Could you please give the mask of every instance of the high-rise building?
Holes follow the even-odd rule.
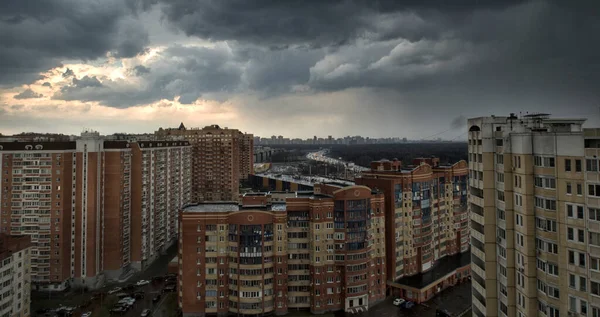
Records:
[[[31,240],[29,236],[13,236],[0,233],[0,292],[2,295],[2,299],[0,307],[0,316],[12,316],[25,317],[31,315],[30,306],[31,276],[31,272],[30,268],[31,262]]]
[[[131,260],[133,267],[139,270],[144,270],[151,263],[176,240],[178,233],[178,216],[180,208],[191,203],[191,175],[192,148],[188,141],[139,141],[131,144],[132,153],[131,200],[131,219],[135,219],[131,224],[130,228],[131,236]]]
[[[178,209],[190,202],[189,193],[191,150],[189,143],[184,141],[154,141],[148,142],[108,141],[95,132],[84,132],[77,140],[69,142],[14,142],[0,143],[0,169],[2,173],[2,189],[0,193],[1,232],[12,235],[28,235],[32,238],[31,274],[35,289],[62,290],[71,285],[84,285],[91,288],[103,286],[105,278],[112,279],[117,278],[128,270],[131,263],[138,264],[135,268],[144,268],[144,262],[150,263],[156,254],[176,241]],[[152,148],[147,152],[135,150],[140,147]]]
[[[557,119],[544,114],[534,114],[518,117],[512,114],[508,117],[485,117],[469,119],[468,123],[471,225],[472,265],[472,299],[474,316],[597,316],[600,312],[600,274],[598,274],[600,257],[600,225],[597,212],[598,202],[596,188],[600,189],[598,174],[598,130],[582,130],[585,119]]]
[[[239,171],[240,169],[239,176],[241,180],[247,180],[249,176],[254,173],[254,138],[252,134],[245,134],[239,131],[240,143],[239,158],[240,164]]]
[[[385,298],[386,282],[385,267],[384,196],[364,186],[339,187],[331,185],[315,185],[315,192],[276,194],[255,193],[242,195],[239,203],[203,203],[182,209],[179,242],[179,304],[185,317],[209,314],[223,314],[257,315],[270,313],[281,314],[300,309],[322,314],[328,311],[365,309]]]
[[[157,137],[163,139],[174,139],[187,140],[193,145],[192,166],[192,198],[193,202],[214,201],[233,201],[239,197],[239,179],[247,179],[246,173],[250,174],[253,170],[253,136],[249,134],[244,134],[235,129],[222,128],[217,125],[207,126],[201,129],[197,128],[186,129],[182,122],[179,128],[159,129],[156,133]]]
[[[361,177],[354,180],[359,185],[364,185],[380,191],[385,195],[386,227],[386,266],[388,279],[395,282],[398,288],[397,295],[418,302],[426,301],[446,287],[453,285],[462,279],[468,278],[469,252],[469,235],[467,199],[467,162],[462,161],[449,165],[441,165],[438,158],[418,158],[413,161],[413,165],[403,166],[402,162],[396,159],[371,162],[371,170],[363,172]],[[441,283],[439,279],[420,278],[416,286],[412,281],[431,271],[445,271],[441,276],[447,275],[447,279]],[[456,271],[460,274],[449,274]],[[460,275],[460,279],[454,277]]]

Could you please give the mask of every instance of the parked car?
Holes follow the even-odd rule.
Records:
[[[152,300],[153,303],[155,303],[159,301],[161,297],[161,294],[157,294]]]
[[[403,300],[405,299],[400,298],[396,298],[393,302],[393,305],[398,306],[400,306],[407,301]]]
[[[168,285],[162,289],[163,294],[164,293],[169,292],[175,292],[176,286],[177,285]]]
[[[143,299],[145,296],[144,292],[135,292],[131,297],[135,298],[136,299]]]
[[[129,284],[122,289],[124,290],[133,290],[135,289],[137,285],[135,284]]]
[[[115,308],[111,310],[110,311],[111,314],[114,314],[121,315],[127,312],[127,309],[119,307]]]
[[[150,315],[151,311],[150,309],[144,309],[141,314],[141,317],[148,317]]]
[[[157,281],[161,281],[164,280],[165,277],[163,276],[154,276],[153,278],[152,276],[152,280],[153,282]]]
[[[89,312],[82,313],[81,316],[82,317],[91,317],[92,313],[91,311],[87,311]]]
[[[142,286],[146,285],[150,283],[150,281],[146,280],[141,280],[137,282],[136,285],[137,286]]]
[[[415,305],[415,303],[410,301],[405,301],[402,306],[402,308],[406,309],[410,309],[414,307]]]
[[[121,287],[118,287],[114,288],[109,291],[108,290],[108,294],[114,294],[119,292],[123,290],[122,289]]]

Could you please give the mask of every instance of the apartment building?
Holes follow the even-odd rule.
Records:
[[[597,148],[597,130],[583,131],[582,125],[586,119],[568,119],[552,118],[544,113],[519,116],[512,114],[507,117],[486,117],[469,119],[469,158],[472,255],[472,290],[473,312],[475,316],[596,316],[600,311],[598,260],[600,253],[600,226],[596,220]]]
[[[90,288],[101,287],[106,279],[117,279],[134,264],[134,268],[145,268],[139,263],[146,258],[149,264],[158,252],[176,241],[178,209],[190,201],[189,193],[191,152],[189,143],[184,141],[138,143],[125,141],[107,141],[96,132],[84,132],[77,140],[68,142],[12,142],[0,143],[0,163],[2,175],[2,190],[0,195],[2,232],[11,235],[29,235],[32,239],[31,262],[31,274],[35,289],[48,290],[63,290],[70,285],[84,285]],[[158,180],[169,184],[149,185],[158,196],[157,200],[144,204],[143,197],[134,195],[133,190],[143,188],[141,170],[136,166],[142,166],[143,155],[141,151],[135,151],[140,145],[157,149],[165,148],[168,153],[165,159],[159,155],[146,159],[162,173]],[[157,225],[143,230],[131,219],[142,219],[142,209],[157,221]],[[140,250],[146,246],[145,240],[151,241],[146,255]],[[164,180],[163,170],[167,171],[168,180]]]
[[[240,175],[239,173],[240,180],[248,180],[250,174],[254,174],[254,136],[251,134],[245,134],[241,132],[239,133],[240,141],[240,149],[239,153],[240,159]]]
[[[306,310],[316,313],[341,310],[352,311],[364,310],[385,298],[386,283],[385,268],[384,196],[364,186],[342,186],[317,184],[314,192],[281,193],[279,198],[285,197],[285,203],[267,193],[244,194],[238,203],[206,203],[188,206],[182,210],[179,241],[179,304],[185,316],[241,314],[239,315],[282,314],[295,310]]]
[[[132,233],[131,249],[132,265],[139,270],[144,269],[177,240],[179,222],[178,218],[180,207],[188,205],[192,200],[191,193],[192,171],[191,173],[192,149],[188,141],[139,141],[131,144],[132,154],[132,183],[136,185],[131,189],[133,210],[130,217],[137,220],[131,223],[130,229]]]
[[[36,288],[48,288],[60,290],[66,288],[66,281],[75,276],[71,273],[72,251],[72,239],[74,239],[74,222],[71,216],[75,214],[75,206],[72,200],[74,167],[75,142],[1,142],[0,147],[1,187],[0,195],[1,221],[1,232],[10,235],[28,235],[31,239],[31,279]]]
[[[355,180],[357,185],[364,185],[380,191],[385,195],[386,225],[386,261],[388,278],[397,290],[395,294],[417,302],[426,301],[445,288],[453,285],[467,278],[469,273],[469,220],[467,204],[467,162],[463,161],[446,165],[439,164],[439,158],[417,158],[409,165],[404,166],[400,160],[383,160],[372,162],[370,171],[363,172],[361,177]],[[435,277],[427,272],[431,271],[438,273]],[[441,282],[440,276],[446,276]]]
[[[173,140],[187,140],[193,145],[192,166],[192,198],[194,202],[213,201],[235,201],[238,197],[240,179],[247,179],[249,174],[253,172],[253,135],[245,134],[236,129],[223,128],[217,125],[212,125],[201,128],[193,128],[187,129],[182,122],[179,128],[158,129],[155,133],[158,138]]]
[[[30,298],[31,276],[30,270],[31,240],[29,236],[12,236],[0,233],[0,316],[12,316],[25,317],[31,315],[30,306]]]

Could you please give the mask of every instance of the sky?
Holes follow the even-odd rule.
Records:
[[[306,138],[316,135],[425,138],[433,135],[446,139],[466,139],[466,118],[482,116],[542,112],[561,117],[588,117],[586,127],[600,126],[600,41],[600,1],[403,0],[202,0],[4,0],[0,4],[0,133],[47,132],[78,134],[84,129],[93,129],[103,134],[152,132],[161,127],[177,127],[181,121],[189,128],[217,124],[265,137],[273,135]]]

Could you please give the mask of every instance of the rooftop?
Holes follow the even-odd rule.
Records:
[[[448,256],[441,259],[427,272],[411,276],[404,277],[398,280],[396,283],[419,289],[425,288],[439,279],[451,273],[457,269],[469,265],[471,261],[471,253],[469,252],[460,253],[452,256]]]
[[[214,202],[210,203],[202,203],[188,206],[184,208],[184,212],[227,212],[238,211],[240,210],[239,206],[237,202]]]

